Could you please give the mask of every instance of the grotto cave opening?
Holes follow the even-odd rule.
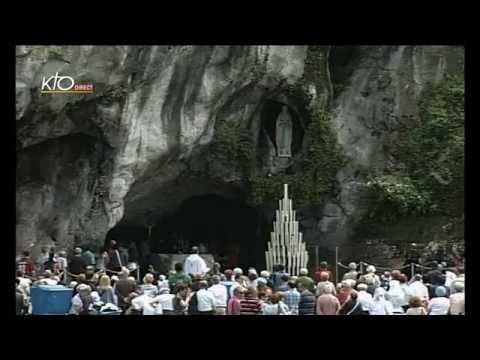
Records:
[[[264,254],[268,238],[268,224],[264,221],[261,213],[240,198],[230,198],[215,194],[203,194],[192,196],[183,201],[176,210],[162,215],[151,222],[150,232],[147,226],[130,225],[121,223],[109,231],[106,242],[114,238],[120,245],[131,249],[134,256],[139,255],[140,264],[145,263],[141,259],[145,253],[156,254],[188,254],[192,246],[198,246],[202,244],[205,248],[205,253],[212,254],[215,260],[221,263],[223,269],[239,266],[243,268],[253,266],[259,269],[265,266]],[[132,242],[137,246],[132,248]]]

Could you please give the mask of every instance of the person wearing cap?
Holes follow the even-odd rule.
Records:
[[[197,275],[195,274],[205,275],[209,270],[204,259],[200,256],[199,255],[199,251],[198,247],[193,246],[192,249],[191,254],[187,257],[185,261],[184,268],[186,274]]]
[[[337,291],[336,290],[335,285],[333,282],[329,281],[329,273],[327,272],[322,272],[320,276],[320,280],[317,284],[316,291],[316,295],[317,297],[321,296],[324,292],[325,285],[326,286],[332,286],[332,295],[336,296],[337,295]]]
[[[348,265],[349,271],[343,275],[343,280],[351,279],[356,281],[358,277],[357,266],[358,265],[354,262],[352,262]]]
[[[308,269],[304,268],[301,268],[300,271],[300,275],[297,280],[297,284],[301,284],[311,292],[314,292],[315,284],[312,278],[308,276]]]
[[[446,288],[442,286],[435,287],[435,297],[431,299],[428,305],[428,315],[447,315],[449,311],[450,305],[450,301],[447,297],[447,292]]]
[[[208,282],[205,280],[201,280],[199,283],[199,290],[195,292],[197,301],[197,309],[196,314],[201,315],[212,315],[216,314],[216,300],[212,292],[208,291]]]
[[[258,276],[257,272],[254,268],[250,268],[248,271],[247,279],[248,277],[247,287],[257,287],[257,282]]]
[[[455,293],[451,295],[450,295],[449,299],[450,301],[450,305],[449,314],[452,315],[465,315],[465,302],[464,283],[458,281],[455,285]]]
[[[224,285],[220,283],[220,276],[214,274],[211,279],[213,285],[208,289],[213,295],[216,301],[216,315],[226,315],[227,300],[228,301],[227,289]]]

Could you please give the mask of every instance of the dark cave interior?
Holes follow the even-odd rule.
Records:
[[[268,224],[257,210],[249,206],[242,199],[231,199],[215,194],[204,194],[191,197],[184,201],[177,210],[152,222],[149,235],[148,227],[133,226],[120,223],[107,234],[107,241],[114,238],[121,246],[130,247],[133,241],[140,255],[145,252],[158,253],[188,253],[191,247],[203,244],[206,248],[206,253],[213,254],[215,259],[221,263],[223,269],[239,266],[243,268],[250,266],[260,268],[265,266],[264,253],[270,229]]]

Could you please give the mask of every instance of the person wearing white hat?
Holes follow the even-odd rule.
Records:
[[[257,272],[254,268],[250,268],[248,271],[248,279],[247,288],[250,287],[257,287],[257,281],[258,277]]]
[[[357,268],[357,264],[355,262],[352,262],[348,265],[349,271],[343,275],[343,280],[351,279],[356,281],[358,276]]]

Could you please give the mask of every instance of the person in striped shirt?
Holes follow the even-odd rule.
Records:
[[[248,288],[246,293],[245,298],[240,301],[240,315],[256,315],[260,314],[261,308],[261,303],[258,297],[256,288],[252,287],[251,287],[249,288]]]

